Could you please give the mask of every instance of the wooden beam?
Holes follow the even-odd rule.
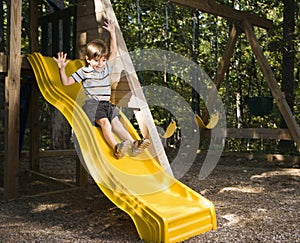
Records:
[[[266,57],[264,56],[262,48],[259,44],[255,34],[252,26],[249,21],[244,21],[243,26],[246,36],[251,46],[252,50],[255,55],[259,65],[270,89],[276,101],[276,103],[284,119],[293,138],[297,145],[298,150],[300,151],[300,130],[298,125],[285,98],[285,96],[278,85],[278,83],[272,70],[268,62]]]
[[[10,17],[10,45],[8,75],[5,80],[6,117],[5,155],[4,166],[4,199],[10,199],[18,197],[19,165],[19,121],[20,103],[19,99],[20,95],[20,85],[21,63],[21,18],[22,0],[16,0],[11,2]]]
[[[263,28],[268,29],[273,28],[273,24],[271,20],[268,20],[257,15],[249,12],[245,12],[233,9],[233,8],[227,5],[223,4],[216,3],[215,1],[209,0],[170,0],[170,2],[176,3],[176,4],[188,7],[197,9],[204,12],[218,16],[219,16],[232,20],[241,22],[242,21],[246,19],[253,25]]]
[[[286,166],[292,167],[300,162],[300,157],[298,156],[287,155],[279,154],[265,154],[261,153],[241,152],[223,152],[222,155],[222,157],[237,157],[242,158],[242,157],[246,158],[250,160],[255,159],[260,159],[258,160],[264,159],[268,161],[269,162],[279,162],[281,161]],[[263,160],[262,163],[264,163]]]
[[[289,130],[287,129],[282,129],[262,128],[215,128],[215,134],[217,134],[221,137],[232,138],[238,138],[259,139],[265,139],[284,140],[293,140],[293,138]],[[208,134],[211,131],[207,131]]]
[[[40,158],[55,157],[62,157],[60,156],[67,157],[73,157],[75,158],[77,154],[75,149],[66,149],[64,150],[40,150],[39,152],[39,156]],[[21,158],[30,158],[30,151],[25,150],[24,152],[24,149],[21,153]],[[4,151],[0,151],[0,159],[2,159],[4,155]]]
[[[76,187],[76,185],[74,184],[68,183],[64,181],[62,180],[64,179],[59,179],[52,176],[47,175],[42,173],[36,172],[38,171],[29,170],[29,173],[32,174],[36,175],[36,176],[44,178],[50,180],[60,183],[64,185],[72,187]]]
[[[229,39],[226,45],[225,50],[222,57],[220,64],[217,70],[217,73],[214,79],[214,82],[217,88],[218,91],[219,89],[221,84],[224,79],[225,74],[229,67],[231,58],[232,58],[235,49],[236,43],[238,38],[241,33],[240,29],[235,26],[237,25],[234,24],[230,32]]]
[[[29,5],[29,9],[30,27],[30,51],[33,52],[40,50],[39,49],[39,42],[38,40],[39,36],[38,31],[38,23],[37,19],[39,18],[38,3],[38,1],[36,0],[30,0]]]
[[[69,192],[74,191],[80,189],[80,187],[70,187],[72,188],[58,190],[47,192],[40,193],[32,195],[29,195],[21,196],[22,199],[34,198],[47,196],[56,194],[60,194]]]
[[[40,95],[36,81],[34,80],[32,86],[29,111],[30,117],[30,126],[29,124],[30,130],[30,169],[38,171],[39,169],[39,161],[40,133],[39,119],[40,109],[40,104],[39,99]],[[37,17],[39,16],[38,11],[38,0],[30,0],[30,6],[29,4],[30,12],[30,48],[31,52],[39,51],[38,36],[38,24]]]
[[[9,56],[7,54],[0,52],[0,74],[1,72],[3,73],[7,73],[8,69],[8,60]],[[22,62],[21,60],[21,68],[24,69],[31,70],[31,67],[26,57],[27,56],[22,55],[21,58]]]

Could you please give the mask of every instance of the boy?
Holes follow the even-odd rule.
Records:
[[[66,54],[59,52],[57,58],[54,57],[60,71],[61,80],[63,85],[71,85],[77,82],[81,82],[87,97],[83,108],[93,125],[97,125],[101,127],[104,137],[106,141],[114,151],[116,158],[120,159],[125,156],[126,152],[131,148],[132,156],[135,156],[139,154],[150,145],[150,139],[134,140],[122,124],[119,119],[120,114],[116,106],[109,102],[111,94],[111,82],[109,74],[113,71],[110,62],[117,56],[117,45],[114,22],[108,19],[103,26],[110,34],[110,48],[101,40],[98,39],[94,40],[87,44],[86,49],[86,59],[88,66],[79,69],[68,78],[65,72],[65,68],[68,62],[66,59]],[[122,141],[121,143],[117,143],[115,138],[113,132],[117,134]]]

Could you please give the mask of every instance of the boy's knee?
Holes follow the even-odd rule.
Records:
[[[99,126],[103,128],[104,127],[110,126],[110,123],[108,119],[103,118],[103,119],[96,120],[96,122]]]
[[[122,125],[118,117],[114,117],[111,122],[112,125],[119,126],[121,124]]]

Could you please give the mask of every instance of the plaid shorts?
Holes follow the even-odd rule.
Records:
[[[107,119],[111,122],[115,117],[120,117],[119,109],[113,104],[111,102],[107,101],[99,101],[101,102],[94,100],[86,100],[86,101],[82,108],[85,112],[90,120],[92,124],[92,125],[97,126],[96,121],[97,120],[104,118],[109,118]]]

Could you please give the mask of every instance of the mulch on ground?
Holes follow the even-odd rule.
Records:
[[[133,222],[127,214],[120,210],[104,196],[91,179],[85,188],[74,187],[75,169],[75,157],[58,157],[42,158],[41,165],[41,172],[64,182],[62,183],[41,177],[28,171],[28,159],[21,159],[20,186],[20,198],[9,201],[3,200],[3,193],[0,193],[0,242],[102,242],[128,242],[132,243],[141,242],[137,233]],[[183,183],[200,193],[213,202],[216,208],[218,228],[185,241],[190,243],[195,242],[300,242],[300,232],[299,228],[300,214],[299,206],[300,202],[300,169],[285,162],[268,162],[263,159],[255,159],[251,160],[241,157],[222,157],[213,172],[204,180],[199,180],[199,174],[205,154],[199,154],[189,171],[180,179]]]

